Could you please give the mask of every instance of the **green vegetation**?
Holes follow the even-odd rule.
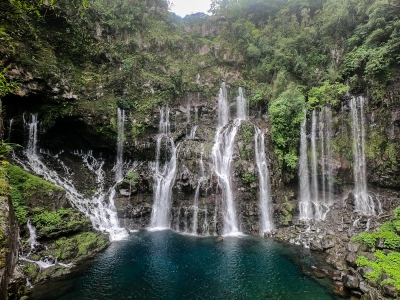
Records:
[[[148,128],[150,117],[157,106],[172,103],[186,96],[188,92],[202,92],[205,97],[214,97],[222,80],[228,81],[232,88],[230,93],[236,93],[235,86],[247,87],[251,107],[269,106],[272,120],[275,151],[280,161],[281,169],[291,173],[296,166],[297,154],[293,147],[298,141],[300,115],[303,108],[313,109],[328,105],[335,108],[349,88],[351,92],[367,92],[376,105],[382,101],[390,106],[390,97],[385,97],[385,88],[396,82],[399,75],[400,49],[400,8],[391,1],[373,0],[362,1],[350,0],[345,2],[336,0],[309,1],[270,0],[214,0],[212,6],[213,17],[188,17],[183,20],[168,12],[169,0],[118,0],[114,1],[86,0],[62,1],[11,0],[1,2],[0,17],[5,20],[0,31],[0,62],[5,66],[11,63],[31,72],[33,76],[55,84],[79,97],[79,101],[69,101],[59,97],[60,105],[49,104],[43,111],[42,126],[49,128],[61,117],[74,114],[104,116],[111,121],[116,108],[120,107],[130,111],[134,121],[128,138],[135,139]],[[115,123],[104,121],[94,133],[109,143],[116,129]],[[0,86],[5,88],[0,97],[13,91],[15,87],[2,70],[0,74]],[[284,108],[289,110],[290,118],[278,112]],[[55,107],[50,113],[49,105]],[[349,87],[343,85],[348,80]]]
[[[13,204],[18,222],[21,225],[27,223],[28,209],[29,199],[36,194],[39,193],[43,195],[49,195],[56,191],[62,190],[61,188],[54,185],[38,177],[33,175],[14,165],[8,165],[6,168],[9,180],[10,187],[10,194]]]
[[[254,129],[253,125],[247,124],[242,124],[239,132],[240,136],[241,146],[239,149],[240,158],[246,160],[251,160],[254,154],[253,143],[254,133]]]
[[[84,232],[75,235],[71,237],[63,237],[55,241],[52,245],[50,251],[57,257],[64,262],[69,262],[74,261],[95,251],[98,251],[104,248],[108,243],[105,236],[101,234],[92,232]]]
[[[242,182],[245,184],[249,184],[253,183],[256,179],[255,175],[251,173],[244,173],[241,178],[242,178]]]
[[[349,87],[343,84],[339,83],[330,84],[329,81],[325,81],[322,86],[316,87],[311,88],[308,93],[308,108],[311,110],[318,108],[323,108],[324,106],[328,106],[335,107],[340,103],[340,99],[343,94],[349,90]]]
[[[304,118],[305,99],[304,97],[297,87],[291,84],[285,92],[284,92],[276,99],[271,104],[269,110],[271,122],[271,134],[275,149],[275,151],[278,156],[281,168],[286,168],[293,169],[296,167],[298,158],[297,155],[297,151],[299,139],[300,125]]]
[[[139,175],[135,172],[131,172],[127,174],[126,173],[125,180],[126,178],[131,185],[135,185],[137,184],[139,179]]]
[[[363,243],[364,244],[371,248],[376,248],[378,238],[383,240],[384,248],[394,250],[396,250],[386,255],[382,251],[378,250],[374,253],[376,260],[372,261],[368,260],[365,256],[359,256],[356,262],[358,266],[366,266],[370,267],[374,270],[366,274],[366,278],[374,282],[378,282],[380,279],[383,273],[389,276],[389,279],[386,279],[380,282],[381,285],[390,284],[400,289],[400,251],[400,228],[400,206],[394,210],[393,220],[382,224],[379,230],[371,233],[364,232],[352,239],[353,242]]]
[[[32,223],[36,228],[39,236],[44,237],[50,238],[54,238],[58,236],[89,229],[91,225],[89,218],[85,217],[81,213],[77,212],[72,209],[66,209],[62,208],[58,210],[54,211],[50,211],[46,209],[40,208],[33,208],[30,213],[32,216]]]
[[[7,71],[6,69],[2,69],[4,70],[0,71],[0,99],[6,95],[10,93],[16,93],[18,88],[18,86],[16,82],[10,81],[7,79],[5,75]]]
[[[374,253],[376,260],[372,262],[363,256],[359,256],[356,262],[358,266],[366,266],[370,267],[374,270],[366,274],[365,277],[373,282],[378,282],[383,274],[387,275],[391,278],[380,281],[380,285],[390,284],[394,286],[400,290],[400,252],[393,252],[386,255],[381,251],[379,250]]]

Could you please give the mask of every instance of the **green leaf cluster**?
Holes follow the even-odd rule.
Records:
[[[298,158],[297,153],[300,131],[300,124],[304,119],[305,97],[293,83],[279,97],[272,101],[269,107],[269,115],[271,122],[271,135],[274,145],[276,154],[277,153],[281,168],[286,167],[293,169],[296,167]]]
[[[18,85],[17,83],[13,81],[9,81],[6,77],[7,69],[2,69],[4,70],[0,71],[0,99],[6,95],[10,93],[17,93],[18,89]]]
[[[318,108],[322,108],[325,106],[336,107],[340,102],[341,98],[345,92],[349,91],[349,87],[343,84],[336,82],[332,84],[328,81],[324,81],[321,86],[311,88],[308,93],[308,99],[307,104],[309,111]]]
[[[371,248],[375,247],[377,239],[384,239],[384,247],[388,249],[396,250],[400,250],[400,237],[399,233],[400,225],[400,206],[394,210],[393,216],[393,220],[383,223],[377,231],[371,233],[367,232],[360,233],[360,234],[352,239],[352,241],[364,244]]]
[[[365,277],[370,280],[374,282],[378,282],[383,274],[386,274],[389,278],[381,281],[380,285],[384,285],[389,284],[394,286],[398,289],[400,289],[400,252],[392,252],[386,255],[381,251],[379,250],[374,253],[376,260],[372,262],[363,256],[359,256],[356,261],[358,266],[367,266],[373,269],[373,271],[366,274]]]
[[[377,250],[374,254],[376,261],[370,261],[364,256],[359,256],[356,261],[358,266],[369,266],[373,271],[366,274],[365,277],[370,280],[381,285],[390,284],[400,289],[400,252],[398,252],[400,249],[400,207],[397,207],[393,212],[393,217],[392,221],[383,223],[378,230],[372,233],[364,232],[353,238],[352,241],[364,244],[371,248],[375,248],[377,239],[384,239],[384,248],[395,250],[386,255],[381,250]],[[390,277],[380,282],[379,281],[383,273]]]

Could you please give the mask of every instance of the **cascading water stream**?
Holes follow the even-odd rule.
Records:
[[[236,235],[240,234],[236,212],[236,210],[232,188],[231,175],[231,164],[234,151],[234,141],[242,119],[246,119],[246,116],[240,115],[230,125],[226,126],[229,121],[229,106],[226,87],[225,83],[222,83],[218,98],[218,128],[215,136],[214,145],[212,151],[212,158],[214,165],[214,170],[218,178],[219,185],[221,186],[223,203],[223,218],[224,224],[223,235]],[[237,107],[238,111],[244,112],[246,110],[241,107]],[[246,101],[238,101],[238,104],[242,104]]]
[[[218,128],[222,128],[223,127],[229,123],[229,106],[227,94],[226,84],[222,82],[218,97]]]
[[[332,136],[332,125],[331,113],[330,109],[326,107],[325,109],[325,113],[326,135],[326,149],[328,165],[327,173],[328,191],[328,205],[332,205],[333,203],[333,163]]]
[[[354,168],[353,166],[354,180],[354,184],[355,210],[364,215],[375,215],[375,206],[372,197],[368,194],[367,187],[366,169],[365,148],[365,121],[364,108],[365,98],[361,96],[356,97],[352,97],[350,101],[350,109],[352,120],[353,146]]]
[[[259,128],[255,126],[255,156],[259,174],[259,178],[260,194],[259,198],[261,213],[261,234],[264,234],[266,232],[270,232],[274,228],[271,207],[272,209],[271,191],[270,176],[265,151],[264,138],[264,134]]]
[[[315,215],[314,214],[315,219],[322,219],[323,212],[319,194],[318,178],[317,167],[318,169],[317,154],[316,142],[317,134],[317,119],[316,112],[317,111],[313,110],[312,115],[311,139],[311,192],[312,202],[314,207]]]
[[[10,119],[9,121],[8,136],[8,141],[11,141],[12,128],[14,121],[14,119]]]
[[[326,199],[327,180],[326,167],[326,156],[325,152],[326,152],[325,130],[324,115],[325,109],[321,109],[318,115],[318,129],[319,127],[318,135],[320,142],[320,153],[322,180],[322,201],[323,205],[325,205],[327,200]]]
[[[204,176],[204,169],[203,156],[203,152],[201,153],[200,164],[200,178],[199,178],[195,192],[193,207],[193,222],[192,231],[191,233],[196,235],[197,233],[198,225],[199,201],[200,187],[202,182],[206,179]]]
[[[247,101],[244,96],[244,91],[242,87],[239,87],[238,91],[237,104],[237,119],[244,120],[246,120],[248,114]]]
[[[117,141],[117,154],[115,168],[114,166],[115,172],[115,181],[118,182],[122,180],[123,178],[123,153],[124,139],[125,115],[125,111],[118,108],[117,115],[118,132]]]
[[[306,128],[306,112],[304,111],[305,116],[303,121],[301,125],[300,152],[299,167],[300,192],[300,199],[299,204],[300,216],[299,216],[301,220],[308,220],[313,218],[312,205],[311,197],[310,192],[309,173],[308,168],[307,145]]]
[[[28,242],[30,244],[30,248],[31,252],[38,244],[37,239],[36,229],[31,223],[30,218],[29,220],[28,218],[27,225],[29,231],[29,235]]]
[[[170,228],[170,215],[171,207],[172,187],[174,183],[177,171],[177,148],[174,143],[173,138],[170,133],[169,108],[164,108],[160,110],[159,134],[157,138],[156,149],[156,161],[153,166],[154,176],[154,186],[153,190],[154,194],[154,202],[152,210],[150,225],[150,229],[163,229]],[[169,159],[164,163],[160,162],[162,141],[165,140],[165,147],[168,152]]]
[[[96,160],[90,150],[88,153],[80,152],[76,152],[73,154],[80,156],[88,169],[96,175],[99,187],[92,197],[88,198],[78,192],[69,178],[63,178],[56,172],[50,169],[41,161],[41,157],[37,153],[37,136],[38,124],[37,115],[31,114],[31,123],[28,123],[29,133],[29,139],[27,148],[25,152],[27,159],[26,164],[14,156],[16,161],[20,163],[25,169],[31,169],[33,172],[47,180],[65,189],[67,198],[74,207],[90,218],[94,228],[100,231],[105,231],[109,233],[111,241],[123,239],[127,236],[127,231],[119,226],[117,214],[113,201],[115,193],[115,186],[107,191],[105,187],[105,175],[102,169],[104,162]],[[105,200],[108,193],[110,195],[108,204]]]
[[[318,112],[314,110],[312,113],[311,124],[310,171],[308,168],[307,143],[306,128],[306,118],[301,125],[300,165],[299,171],[300,183],[300,219],[305,220],[313,219],[320,220],[325,220],[329,207],[332,203],[332,192],[333,188],[332,175],[332,168],[331,121],[330,112],[329,108],[325,107]],[[321,181],[318,180],[318,162],[321,166]]]

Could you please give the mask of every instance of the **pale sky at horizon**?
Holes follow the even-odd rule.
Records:
[[[170,0],[173,4],[171,7],[172,12],[182,17],[189,14],[200,12],[207,13],[208,15],[208,10],[210,9],[211,1],[212,0]]]

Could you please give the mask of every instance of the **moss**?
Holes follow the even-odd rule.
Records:
[[[249,184],[253,183],[256,179],[254,174],[250,173],[244,173],[241,178],[242,178],[242,182],[245,184]]]
[[[51,246],[51,252],[57,257],[64,262],[69,262],[79,260],[79,259],[91,254],[93,252],[99,251],[105,248],[108,244],[105,236],[101,234],[92,232],[84,232],[75,235],[71,237],[63,237],[55,241]]]
[[[32,217],[32,223],[36,228],[39,236],[41,237],[54,238],[58,236],[67,234],[83,230],[86,230],[91,227],[90,219],[86,217],[82,214],[71,209],[61,209],[54,211],[50,211],[46,209],[40,208],[35,208],[31,211]]]
[[[0,166],[0,196],[7,196],[9,192],[9,185],[7,177],[7,171],[5,167],[4,166]]]
[[[40,271],[40,267],[37,264],[33,263],[24,263],[26,264],[22,265],[20,269],[23,274],[29,278],[35,281],[36,278]]]
[[[14,165],[7,165],[7,172],[11,188],[10,190],[10,194],[13,204],[18,222],[21,225],[26,223],[28,214],[28,210],[27,206],[30,198],[37,193],[39,193],[47,195],[51,195],[54,191],[62,191],[63,189],[38,177],[33,175]]]

